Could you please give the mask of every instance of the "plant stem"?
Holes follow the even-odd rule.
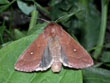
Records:
[[[11,16],[9,18],[9,31],[12,32],[12,28],[13,18],[13,10],[11,6]]]
[[[107,15],[108,3],[105,3],[106,0],[101,0],[102,2],[101,1],[102,10],[101,23],[100,29],[98,42],[97,43],[97,47],[96,45],[97,48],[94,53],[94,57],[96,60],[99,56],[103,47],[104,39],[106,27],[107,19]]]
[[[31,21],[30,22],[28,32],[34,27],[37,21],[38,16],[38,12],[35,10],[33,10],[32,13]]]
[[[1,34],[0,33],[0,37],[1,43],[0,44],[3,44],[3,38]]]

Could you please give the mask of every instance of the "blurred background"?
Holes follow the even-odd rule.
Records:
[[[10,76],[10,69],[13,69],[14,72],[13,66],[14,62],[16,62],[16,61],[18,57],[12,58],[16,55],[19,56],[22,51],[28,46],[30,42],[34,40],[37,34],[41,33],[43,29],[48,23],[49,22],[55,21],[62,26],[64,30],[65,30],[73,37],[90,53],[92,58],[93,58],[95,64],[91,67],[80,71],[83,72],[80,77],[81,81],[79,82],[74,82],[77,83],[83,83],[81,82],[88,83],[110,83],[110,11],[108,10],[110,6],[109,5],[109,0],[0,0],[0,68],[0,72],[2,72],[0,80],[1,80],[0,83],[6,83],[6,79],[4,76],[5,70],[9,73],[8,76]],[[11,81],[8,80],[7,83],[23,83],[20,81],[11,79]],[[66,82],[70,83],[74,83],[73,80],[69,82],[64,78],[62,82],[54,82],[57,83],[66,83]],[[23,82],[26,83],[35,83],[30,81],[28,82]],[[6,60],[10,64],[7,65]],[[9,65],[13,65],[12,66],[9,69]],[[80,78],[76,77],[76,81],[77,80]],[[8,67],[9,71],[5,69],[7,69]],[[36,81],[38,83],[42,83],[37,81]],[[75,78],[71,78],[71,75],[70,76],[71,79]],[[46,82],[44,83],[48,83],[50,82]],[[20,49],[21,51],[18,50]],[[31,75],[30,78],[32,77]]]

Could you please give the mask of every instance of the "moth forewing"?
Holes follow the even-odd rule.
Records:
[[[88,67],[92,65],[93,65],[93,61],[91,57],[87,51],[76,41],[66,32],[63,30],[61,26],[55,23],[51,22],[45,27],[43,32],[34,40],[20,56],[17,61],[15,65],[15,69],[21,71],[27,72],[38,71],[42,71],[46,70],[51,67],[52,71],[55,72],[59,72],[61,70],[62,64],[65,66],[72,68],[83,68]]]

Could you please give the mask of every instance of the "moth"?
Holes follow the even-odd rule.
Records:
[[[85,68],[90,66],[93,65],[93,61],[91,57],[85,49],[76,41],[66,32],[63,30],[61,26],[53,22],[51,22],[45,27],[43,32],[41,33],[40,34],[27,48],[20,56],[15,64],[15,69],[19,71],[28,72],[38,71],[42,71],[46,70],[51,67],[52,71],[55,72],[60,72],[62,65],[71,68],[79,69],[81,68]]]

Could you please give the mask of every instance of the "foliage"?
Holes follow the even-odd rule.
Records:
[[[107,9],[109,1],[105,0],[102,0],[101,5],[102,9],[102,13],[96,8],[96,4],[94,4],[93,0],[50,0],[48,4],[47,5],[49,8],[44,7],[39,3],[35,0],[0,0],[0,19],[5,12],[10,11],[11,13],[8,24],[7,26],[7,21],[3,19],[0,23],[0,83],[37,83],[88,83],[109,83],[110,81],[110,73],[109,68],[110,70],[110,51],[107,49],[110,49],[110,43],[104,42],[104,39],[106,31],[107,11]],[[48,24],[47,21],[43,23],[37,20],[41,16],[43,11],[44,17],[51,19],[48,21],[55,21],[61,25],[67,32],[73,36],[90,52],[92,57],[94,57],[94,59],[95,65],[89,68],[87,68],[80,70],[71,69],[63,67],[61,72],[59,73],[53,73],[50,69],[46,71],[42,72],[37,72],[27,73],[21,72],[14,70],[14,65],[16,61],[19,56],[34,39],[42,32],[44,27]],[[26,30],[25,27],[21,28],[18,28],[22,26],[17,26],[13,25],[13,12],[15,9],[13,5],[17,5],[16,9],[21,11],[24,15],[29,16],[27,17],[31,16],[31,19]]]

